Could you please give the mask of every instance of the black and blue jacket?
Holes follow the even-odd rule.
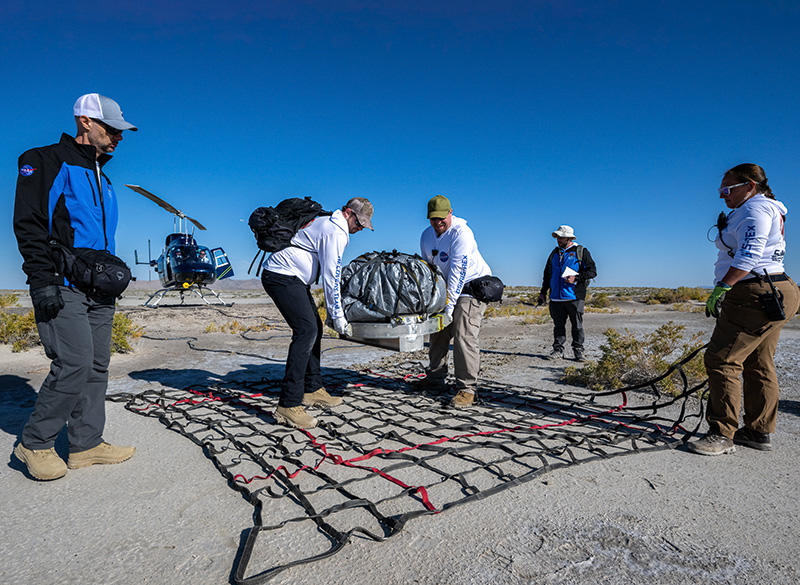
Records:
[[[65,284],[64,276],[57,274],[50,239],[67,246],[90,248],[115,253],[115,233],[118,220],[117,199],[110,181],[100,169],[113,157],[104,153],[97,159],[95,146],[78,144],[73,137],[63,134],[59,143],[26,151],[19,158],[19,172],[16,191],[13,226],[23,260],[22,268],[32,289],[51,284]]]
[[[589,281],[597,276],[595,263],[588,250],[582,246],[574,245],[566,250],[561,250],[557,245],[548,258],[544,270],[541,294],[546,295],[549,289],[551,300],[565,301],[576,300],[585,300]],[[577,272],[576,282],[572,284],[568,283],[561,277],[566,267],[569,267]]]

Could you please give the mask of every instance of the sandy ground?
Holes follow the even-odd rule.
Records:
[[[637,454],[554,471],[535,480],[441,514],[412,520],[399,534],[381,543],[357,538],[333,557],[279,573],[270,583],[291,584],[346,583],[350,584],[695,583],[799,583],[800,507],[800,319],[786,326],[776,357],[782,392],[774,452],[766,453],[740,447],[734,455],[713,458],[696,456],[679,449]],[[136,456],[125,464],[72,471],[55,482],[32,482],[11,452],[49,365],[40,348],[16,354],[0,346],[0,413],[0,451],[9,454],[0,472],[3,527],[0,544],[5,560],[0,567],[0,583],[26,585],[50,583],[101,584],[165,583],[222,584],[228,582],[242,533],[252,525],[252,508],[223,478],[197,446],[154,419],[131,414],[119,403],[107,403],[107,440],[137,446]],[[218,310],[201,307],[140,310],[141,292],[124,299],[122,310],[145,329],[146,337],[136,341],[134,353],[112,357],[109,393],[138,392],[162,385],[176,387],[244,377],[280,376],[289,332],[260,292],[237,291],[225,294],[236,305]],[[483,377],[545,389],[559,389],[558,374],[570,361],[555,363],[542,359],[551,342],[551,325],[524,325],[519,317],[486,320],[482,331]],[[702,315],[629,302],[617,314],[586,314],[588,358],[598,356],[603,331],[610,326],[648,332],[669,319],[685,325],[689,331],[710,333],[711,322]],[[393,356],[391,352],[325,337],[323,367],[344,368]],[[234,320],[250,325],[271,324],[271,329],[251,333],[252,341],[230,333],[204,333],[209,323],[224,324]],[[270,542],[271,553],[282,555],[282,542]],[[56,448],[66,458],[67,445],[63,434]]]

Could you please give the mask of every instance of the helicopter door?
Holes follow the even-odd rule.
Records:
[[[211,250],[214,262],[216,279],[223,279],[231,277],[234,275],[233,269],[223,248],[219,247]]]

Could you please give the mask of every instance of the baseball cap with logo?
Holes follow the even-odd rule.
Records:
[[[428,201],[427,210],[428,208],[427,217],[429,219],[441,219],[446,218],[452,209],[451,203],[447,197],[440,195],[436,195]]]
[[[371,219],[373,215],[373,206],[368,199],[361,197],[354,197],[347,202],[345,206],[353,211],[356,217],[358,222],[363,228],[367,228],[374,231]]]
[[[138,128],[124,120],[122,112],[118,103],[110,98],[96,93],[91,93],[80,96],[75,103],[73,108],[74,116],[85,116],[102,121],[104,123],[118,130],[128,130],[137,131]]]

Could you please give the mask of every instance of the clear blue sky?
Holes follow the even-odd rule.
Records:
[[[764,166],[775,194],[789,206],[787,272],[800,277],[800,41],[800,2],[529,1],[455,2],[333,2],[143,1],[3,3],[0,71],[5,88],[0,95],[0,154],[6,229],[0,232],[0,288],[23,287],[25,280],[11,227],[17,156],[26,149],[58,141],[61,131],[74,132],[71,105],[80,94],[96,91],[116,99],[140,131],[126,134],[107,170],[120,195],[121,219],[117,235],[117,253],[132,265],[134,247],[144,252],[149,237],[156,253],[173,224],[168,213],[121,185],[140,184],[207,225],[200,243],[225,246],[241,278],[257,248],[245,221],[254,207],[273,204],[287,196],[310,195],[332,209],[354,195],[369,197],[375,205],[375,232],[354,235],[345,259],[373,249],[417,251],[428,197],[441,193],[451,198],[456,214],[467,219],[491,268],[510,285],[539,284],[555,226],[569,223],[599,264],[596,285],[710,285],[715,251],[705,234],[723,206],[716,193],[723,170],[745,161]]]

